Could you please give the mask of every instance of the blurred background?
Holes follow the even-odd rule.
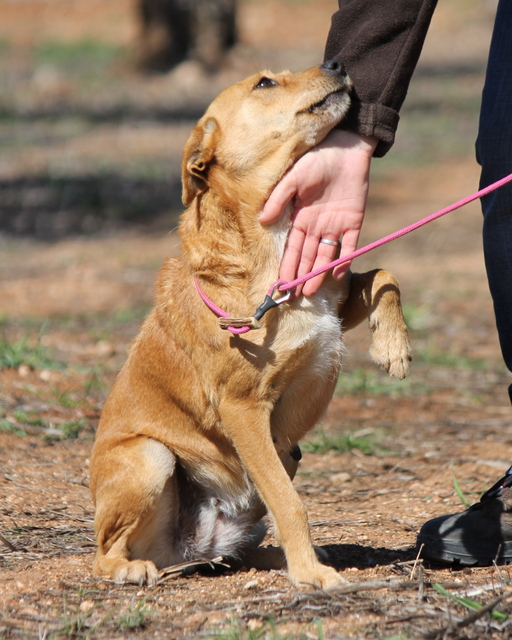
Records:
[[[181,151],[193,126],[211,100],[223,87],[263,68],[298,71],[320,62],[336,0],[0,0],[0,327],[6,345],[41,344],[68,368],[74,362],[102,363],[109,385],[125,356],[125,350],[152,303],[155,275],[165,256],[179,254],[179,240],[175,231],[182,208],[180,177]],[[479,108],[496,0],[440,0],[401,118],[396,144],[386,157],[373,162],[369,206],[361,243],[377,239],[476,190],[479,171],[473,155]],[[423,381],[433,358],[443,355],[489,362],[503,373],[482,259],[480,207],[476,203],[357,261],[354,270],[383,266],[393,271],[401,283],[416,354],[415,374]],[[348,334],[348,369],[367,364],[368,337],[365,329]]]
[[[300,70],[321,62],[331,15],[336,7],[333,0],[107,0],[0,0],[0,231],[11,236],[55,240],[74,234],[92,234],[140,223],[146,230],[162,220],[165,228],[172,228],[181,209],[179,168],[182,148],[189,132],[209,101],[225,86],[262,68]],[[379,181],[403,165],[435,163],[472,156],[485,60],[496,2],[492,0],[441,0],[403,114],[397,144],[386,159],[374,164]]]
[[[184,142],[209,101],[225,86],[263,68],[301,70],[320,62],[336,0],[237,0],[172,0],[0,0],[0,469],[0,530],[12,543],[40,554],[4,554],[0,598],[12,622],[42,638],[48,629],[62,629],[71,609],[83,621],[78,584],[87,585],[94,545],[87,469],[90,449],[103,404],[142,320],[152,306],[155,277],[164,258],[180,252],[176,228],[181,210],[180,162]],[[512,433],[507,387],[511,380],[501,358],[482,256],[480,205],[476,202],[353,262],[356,272],[383,266],[398,278],[414,353],[410,376],[399,383],[376,369],[368,356],[369,332],[363,324],[346,335],[347,352],[337,390],[324,421],[301,443],[305,456],[295,482],[314,523],[315,544],[336,544],[339,565],[358,572],[347,577],[390,578],[386,560],[414,544],[415,532],[427,518],[462,509],[454,482],[472,503],[509,467]],[[485,68],[497,0],[440,0],[402,114],[395,145],[385,158],[374,161],[368,209],[360,245],[376,240],[477,190],[479,177],[474,148]],[[197,631],[213,615],[210,605],[202,612],[199,591],[216,603],[232,597],[251,599],[242,574],[199,590],[169,588],[173,595],[157,606],[165,638],[178,624]],[[402,617],[404,600],[393,592],[394,610],[388,600],[359,614],[325,621],[336,632],[368,623],[373,631],[376,615]],[[91,610],[103,626],[99,637],[119,637],[107,601]],[[23,593],[30,593],[28,614],[21,607]],[[390,637],[390,628],[363,636]],[[273,574],[261,579],[274,590]],[[492,576],[493,584],[504,584],[501,574]],[[403,637],[425,636],[406,629]],[[185,608],[173,608],[182,596]]]

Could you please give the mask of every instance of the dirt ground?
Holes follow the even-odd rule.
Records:
[[[56,40],[75,42],[93,38],[126,48],[135,33],[128,2],[0,1],[0,75],[14,80],[10,91],[0,89],[0,195],[0,223],[5,232],[0,241],[0,638],[274,638],[384,639],[512,637],[512,578],[508,567],[456,569],[416,562],[415,538],[427,518],[464,509],[460,496],[472,503],[510,465],[512,442],[507,387],[511,380],[501,360],[481,251],[479,206],[475,203],[357,261],[355,271],[380,266],[391,270],[399,279],[415,355],[409,377],[401,383],[390,380],[373,366],[368,355],[369,333],[363,326],[346,335],[347,354],[338,389],[324,421],[304,442],[304,455],[295,484],[308,510],[314,542],[329,551],[332,563],[348,581],[337,593],[301,592],[292,587],[283,572],[203,570],[187,575],[167,573],[155,588],[117,585],[91,576],[95,548],[92,505],[88,487],[88,460],[101,408],[136,330],[150,307],[156,270],[166,256],[179,254],[179,239],[172,230],[180,210],[164,193],[178,181],[179,154],[194,119],[154,118],[161,105],[187,100],[192,112],[224,84],[251,71],[260,63],[302,67],[319,58],[333,2],[242,2],[241,7],[242,44],[222,72],[205,84],[184,86],[179,74],[149,78],[132,76],[123,53],[107,66],[108,79],[94,79],[93,99],[87,76],[70,74],[66,63],[37,59],[37,47]],[[375,169],[362,245],[475,191],[479,177],[472,150],[494,3],[447,0],[439,8],[406,106],[396,147]],[[74,204],[73,189],[104,189],[111,176],[132,190],[125,200],[109,200],[114,208],[139,196],[149,218],[104,220],[98,213],[106,199],[85,212]],[[111,120],[107,106],[126,109],[127,117],[118,122]],[[66,221],[89,216],[89,226],[78,231]],[[94,100],[101,102],[97,119],[87,116]],[[151,217],[152,194],[163,210]],[[275,544],[271,528],[264,544]]]

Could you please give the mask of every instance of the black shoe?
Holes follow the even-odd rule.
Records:
[[[512,563],[512,465],[503,477],[481,497],[480,501],[461,513],[434,518],[423,525],[417,539],[417,546],[421,551],[420,556],[428,560],[446,563],[458,563],[464,565],[474,565],[487,566],[495,562],[502,565]]]

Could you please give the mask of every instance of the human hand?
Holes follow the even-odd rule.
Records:
[[[369,182],[369,172],[372,154],[378,142],[376,138],[366,137],[347,131],[335,129],[319,144],[299,159],[275,187],[264,207],[259,219],[261,224],[268,225],[277,221],[282,216],[287,204],[293,202],[292,223],[280,269],[280,278],[289,282],[334,260],[337,256],[338,246],[320,243],[321,238],[336,241],[341,240],[341,256],[350,254],[356,249],[365,211]],[[295,295],[311,296],[319,289],[325,277],[325,272],[296,288]],[[349,262],[335,268],[332,275],[339,280],[349,268]]]

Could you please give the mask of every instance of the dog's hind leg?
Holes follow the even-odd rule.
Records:
[[[175,456],[164,444],[148,438],[137,438],[109,448],[103,447],[102,451],[91,459],[91,483],[96,504],[95,527],[98,544],[98,549],[93,568],[95,575],[106,577],[117,582],[156,583],[158,576],[158,569],[181,560],[173,554],[173,530],[178,509],[178,498]]]
[[[370,353],[373,359],[381,368],[397,378],[402,379],[407,375],[411,358],[411,348],[407,328],[401,306],[399,285],[395,278],[388,271],[377,269],[363,274],[353,273],[351,279],[349,296],[341,306],[339,313],[343,329],[347,331],[361,323],[367,317],[369,321],[369,326],[372,333],[372,342]]]

